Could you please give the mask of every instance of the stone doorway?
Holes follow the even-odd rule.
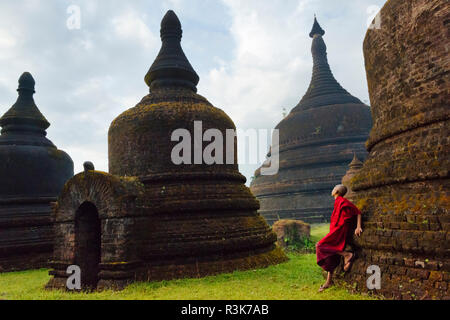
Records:
[[[78,209],[76,212],[75,223],[75,264],[81,268],[81,286],[82,290],[93,290],[97,288],[99,269],[99,264],[101,260],[101,223],[97,209],[95,205],[89,202],[84,202]]]

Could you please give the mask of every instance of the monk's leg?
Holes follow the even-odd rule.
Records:
[[[338,254],[344,257],[344,271],[348,271],[351,265],[352,260],[354,256],[354,253],[346,251],[341,251],[343,252],[338,252]]]
[[[332,273],[334,272],[328,272],[327,275],[327,279],[325,284],[320,287],[319,292],[321,292],[329,288],[333,285],[332,277]]]
[[[332,277],[333,272],[328,272],[327,275],[327,280],[325,285],[327,285],[329,287],[333,284]]]

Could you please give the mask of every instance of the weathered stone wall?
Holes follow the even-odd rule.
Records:
[[[374,124],[368,143],[369,156],[360,172],[352,179],[352,187],[356,193],[355,202],[362,211],[364,219],[363,236],[354,240],[360,254],[351,272],[344,277],[359,290],[366,291],[366,268],[371,265],[379,265],[382,273],[381,289],[376,291],[388,297],[403,299],[415,299],[450,298],[448,288],[450,265],[450,206],[449,189],[450,150],[449,65],[448,39],[449,35],[450,5],[448,1],[436,0],[389,0],[381,11],[381,29],[369,30],[364,43],[364,51]]]
[[[143,223],[140,218],[142,211],[136,208],[136,198],[143,193],[143,185],[135,178],[120,178],[101,172],[90,171],[86,173],[80,173],[67,182],[55,206],[54,227],[55,240],[51,265],[53,269],[49,272],[53,276],[47,287],[58,288],[65,288],[67,276],[66,270],[68,266],[77,264],[77,243],[84,235],[76,232],[76,223],[81,205],[88,203],[96,207],[101,224],[101,262],[99,266],[99,284],[113,280],[115,286],[121,287],[121,283],[125,284],[134,278],[135,262],[144,240],[149,237],[145,234],[135,233],[138,223]]]
[[[220,273],[264,267],[287,260],[285,254],[275,246],[276,237],[265,221],[257,212],[257,202],[243,183],[226,183],[222,180],[185,180],[183,184],[173,181],[161,180],[145,185],[136,178],[121,178],[101,172],[90,172],[77,175],[67,183],[58,201],[55,214],[55,244],[49,288],[65,288],[67,266],[77,264],[77,238],[84,235],[76,234],[77,211],[83,203],[91,203],[97,208],[101,224],[101,262],[99,266],[99,276],[98,288],[109,288],[118,289],[135,280],[154,281],[188,277],[198,277]],[[223,199],[224,192],[234,201]],[[253,210],[249,209],[249,202],[253,202]],[[212,201],[216,206],[210,210]]]

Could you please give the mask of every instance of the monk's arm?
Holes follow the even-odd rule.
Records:
[[[362,232],[362,216],[363,215],[359,214],[357,216],[357,226],[355,230],[355,235],[360,236]]]

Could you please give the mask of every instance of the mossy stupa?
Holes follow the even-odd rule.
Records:
[[[354,194],[353,199],[363,213],[363,236],[354,238],[357,258],[350,272],[346,273],[344,279],[358,291],[372,291],[393,299],[450,299],[450,137],[450,110],[449,106],[450,66],[447,41],[449,33],[450,2],[438,0],[389,0],[379,12],[381,20],[380,29],[368,30],[364,42],[364,53],[374,124],[367,145],[370,154],[363,166],[350,181]],[[378,266],[380,273],[379,287],[368,288],[366,272],[370,266]]]
[[[272,145],[272,150],[279,150],[279,172],[274,175],[263,175],[261,169],[256,170],[251,189],[261,203],[260,212],[270,224],[280,219],[296,219],[311,223],[329,222],[334,203],[330,193],[334,186],[340,183],[348,168],[348,164],[356,153],[359,159],[364,160],[367,155],[365,144],[372,124],[370,108],[345,90],[335,79],[328,64],[326,44],[323,39],[325,33],[315,17],[310,36],[312,40],[313,71],[309,88],[297,106],[276,127],[279,131],[279,145]],[[275,161],[271,153],[267,162],[261,167],[270,166]]]
[[[13,271],[36,268],[40,268],[46,266],[52,254],[53,244],[53,235],[51,214],[52,210],[52,203],[55,202],[65,182],[73,176],[73,163],[70,157],[64,152],[58,149],[46,136],[46,129],[51,125],[36,106],[33,96],[35,92],[35,81],[29,72],[25,72],[19,79],[18,98],[16,102],[0,119],[1,132],[0,141],[0,271]]]
[[[175,164],[171,154],[178,142],[172,141],[172,134],[179,128],[195,137],[196,123],[201,123],[200,135],[209,129],[215,129],[225,135],[227,129],[235,129],[233,122],[223,111],[213,106],[203,97],[196,93],[199,78],[181,48],[182,31],[180,22],[173,11],[168,11],[161,23],[162,48],[145,78],[150,91],[137,106],[123,113],[111,124],[109,132],[109,174],[88,169],[68,182],[59,198],[56,209],[56,239],[52,275],[48,287],[66,287],[67,267],[75,264],[82,268],[82,288],[120,288],[134,281],[152,281],[188,277],[201,277],[214,274],[264,267],[287,260],[283,252],[275,246],[276,236],[258,212],[259,204],[245,184],[246,179],[238,171],[235,139],[233,139],[234,159],[233,164]],[[192,150],[203,149],[206,143],[192,141]],[[196,163],[194,153],[190,159]]]

